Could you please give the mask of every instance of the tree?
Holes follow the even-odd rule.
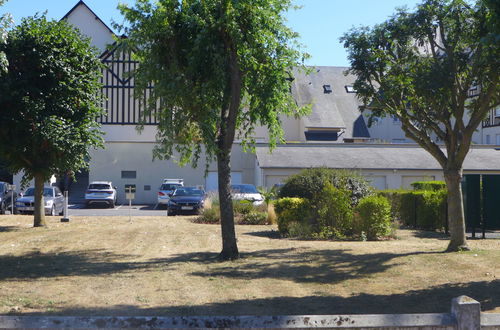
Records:
[[[10,31],[6,43],[0,46],[0,51],[5,52],[8,62],[8,72],[0,76],[0,154],[7,162],[10,169],[13,173],[24,171],[23,184],[34,178],[35,190],[34,226],[45,226],[43,194],[43,184],[55,173],[65,173],[69,171],[76,171],[86,166],[86,161],[89,157],[88,148],[102,146],[101,132],[95,119],[102,111],[99,107],[99,82],[101,63],[91,47],[88,39],[84,39],[77,30],[64,21],[49,21],[43,16],[23,19],[20,25]]]
[[[463,204],[460,182],[462,177],[463,162],[469,150],[473,133],[489,111],[500,104],[500,86],[499,82],[500,64],[498,30],[494,30],[492,7],[480,0],[474,4],[463,0],[424,0],[413,13],[401,8],[390,20],[370,28],[366,27],[352,30],[344,35],[341,39],[348,51],[351,67],[349,71],[357,76],[354,87],[365,106],[371,110],[370,121],[375,117],[393,115],[400,119],[406,136],[414,140],[437,160],[443,169],[448,191],[448,212],[451,237],[447,251],[467,250]],[[478,94],[471,98],[470,88],[477,88]]]
[[[7,13],[0,16],[0,44],[4,44],[6,40],[7,36],[7,31],[10,26],[11,26],[12,22],[12,18],[9,13],[8,15]],[[7,64],[7,60],[5,54],[2,52],[0,52],[0,74],[6,70]],[[0,6],[2,6],[5,2],[5,0],[0,0]]]
[[[134,8],[119,6],[130,26],[124,30],[129,37],[122,41],[134,51],[140,65],[134,74],[139,98],[151,83],[155,87],[149,98],[149,108],[145,114],[155,113],[159,120],[157,138],[159,145],[154,151],[154,156],[160,159],[169,159],[176,150],[181,155],[180,164],[190,162],[195,166],[202,153],[206,155],[207,163],[216,159],[217,163],[221,214],[222,248],[221,259],[234,259],[239,257],[234,227],[233,210],[230,191],[230,161],[231,149],[236,136],[242,139],[244,147],[253,147],[252,131],[257,124],[265,125],[269,130],[271,147],[282,138],[279,114],[300,114],[290,92],[292,68],[299,66],[299,61],[304,55],[297,51],[296,34],[286,27],[282,15],[290,6],[291,0],[161,0],[153,5],[148,0],[137,0]]]

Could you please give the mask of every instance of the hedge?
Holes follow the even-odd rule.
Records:
[[[412,183],[411,184],[411,185],[415,191],[425,190],[426,191],[437,191],[441,190],[446,189],[446,183],[443,181],[417,181]]]
[[[388,236],[391,232],[391,206],[387,198],[380,196],[369,196],[362,199],[356,208],[356,215],[354,223],[354,232],[361,237],[365,235],[368,240],[375,240],[382,237]]]
[[[418,191],[392,190],[380,191],[376,195],[387,197],[393,208],[392,216],[394,221],[399,221],[404,225],[416,228],[430,230],[442,229],[446,227],[447,205],[447,191],[443,189],[436,191]]]

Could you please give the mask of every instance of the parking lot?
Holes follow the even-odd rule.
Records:
[[[113,208],[108,208],[104,206],[92,206],[92,208],[85,208],[84,204],[72,204],[74,205],[69,205],[68,210],[69,216],[126,216],[130,215],[133,216],[165,216],[167,213],[164,208],[155,208],[155,205],[132,205],[131,207],[127,204],[119,204]]]

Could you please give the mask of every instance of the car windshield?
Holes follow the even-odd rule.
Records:
[[[44,188],[43,192],[43,196],[46,197],[53,197],[53,189],[51,188]],[[25,192],[24,196],[34,196],[35,188],[30,188]]]
[[[246,184],[242,184],[240,185],[231,185],[231,190],[235,193],[259,193],[254,185]]]
[[[88,189],[99,190],[106,190],[106,189],[110,190],[111,188],[109,184],[90,184],[88,188]]]
[[[173,196],[201,196],[203,195],[203,191],[198,189],[194,189],[184,188],[183,189],[179,189],[175,190]]]
[[[160,190],[175,190],[176,188],[182,186],[179,184],[162,184],[160,188]]]

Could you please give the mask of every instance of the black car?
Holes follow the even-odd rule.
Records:
[[[12,204],[12,200],[14,200],[14,203],[17,198],[17,193],[14,191],[9,189],[9,183],[0,181],[0,214],[5,214],[6,209],[7,210],[11,210]]]
[[[205,195],[204,191],[195,187],[178,187],[171,196],[168,205],[167,215],[173,215],[181,213],[199,213],[202,209],[204,205]]]

